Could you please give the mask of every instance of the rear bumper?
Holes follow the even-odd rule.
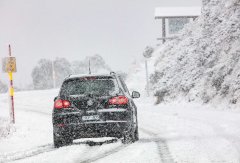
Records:
[[[82,115],[79,113],[73,113],[75,114],[70,113],[66,114],[67,113],[59,114],[53,114],[53,125],[54,133],[58,136],[57,134],[65,135],[74,138],[72,139],[83,138],[105,137],[119,137],[119,138],[123,136],[125,132],[127,132],[131,130],[132,115],[130,110],[122,109],[124,110],[109,110],[105,109],[99,111],[98,114],[100,116],[100,120],[96,121],[82,121]],[[91,114],[90,112],[89,115]]]
[[[54,125],[54,134],[59,133],[62,135],[64,135],[70,137],[74,139],[81,138],[86,138],[105,137],[116,137],[120,138],[125,134],[123,133],[127,132],[131,130],[131,123],[127,121],[107,121],[105,122],[98,121],[94,122],[88,122],[76,124],[69,124],[60,126],[58,125]]]

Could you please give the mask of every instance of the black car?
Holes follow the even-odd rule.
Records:
[[[132,98],[139,98],[140,96],[139,92],[134,91],[130,94],[126,85],[121,77],[113,72],[108,75],[85,75],[87,76],[78,75],[70,76],[64,80],[58,96],[54,100],[54,106],[52,115],[54,147],[58,147],[73,143],[73,139],[85,138],[112,137],[121,138],[123,143],[129,143],[137,141],[139,138],[138,131],[137,108]]]

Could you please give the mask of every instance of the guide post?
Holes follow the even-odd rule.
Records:
[[[146,75],[146,82],[147,86],[146,84],[147,95],[149,98],[150,93],[149,92],[149,77],[147,60],[148,59],[152,57],[152,54],[154,50],[152,47],[149,47],[147,46],[144,51],[143,55],[145,59],[145,63]]]
[[[10,81],[9,84],[9,91],[10,102],[9,104],[10,108],[9,112],[10,110],[10,119],[11,123],[13,123],[14,125],[15,121],[14,104],[14,96],[13,79],[13,73],[16,72],[16,58],[11,56],[11,47],[9,44],[9,57],[3,58],[3,62],[2,66],[3,64],[2,70],[3,68],[3,72],[8,73],[9,81]]]

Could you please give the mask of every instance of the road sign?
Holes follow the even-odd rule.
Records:
[[[17,72],[16,63],[16,58],[14,57],[5,57],[4,59],[3,57],[2,64],[2,68],[3,72],[9,73],[10,72]]]
[[[151,47],[147,46],[144,51],[143,54],[144,57],[147,58],[151,58],[152,56],[153,51],[154,53],[154,49]]]

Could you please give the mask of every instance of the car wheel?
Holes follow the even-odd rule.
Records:
[[[55,134],[53,135],[54,147],[57,148],[64,146],[69,145],[73,143],[73,140],[70,138],[60,134],[58,134],[58,136]]]
[[[128,134],[125,134],[122,140],[123,145],[124,144],[128,144],[133,143],[132,135],[127,133]]]
[[[53,134],[53,138],[54,146],[55,148],[59,148],[59,147],[63,146],[63,145],[62,141],[60,137],[55,135],[56,134]]]
[[[139,139],[138,127],[137,126],[134,134],[135,140],[136,141],[140,140]]]
[[[123,144],[128,144],[132,143],[136,141],[135,136],[135,131],[137,131],[133,129],[128,132],[124,134],[122,141]]]

